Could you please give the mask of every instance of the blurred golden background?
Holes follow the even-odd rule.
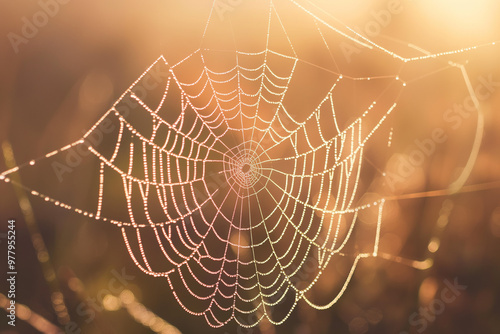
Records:
[[[397,76],[407,85],[397,99],[398,105],[381,137],[376,137],[365,157],[368,170],[361,179],[365,193],[358,194],[359,202],[382,196],[387,198],[380,240],[380,252],[405,259],[432,260],[433,267],[421,271],[393,259],[374,258],[361,261],[344,296],[327,311],[317,311],[301,302],[288,321],[276,327],[266,323],[250,330],[232,324],[217,330],[208,327],[204,319],[188,315],[176,302],[165,280],[146,276],[133,265],[117,228],[50,205],[30,196],[33,218],[22,212],[13,185],[0,182],[0,246],[4,255],[7,218],[17,219],[17,250],[18,274],[16,302],[31,308],[19,308],[17,326],[13,329],[2,320],[1,333],[39,333],[29,322],[36,323],[48,333],[57,332],[53,326],[66,327],[66,333],[181,333],[355,333],[500,333],[500,123],[500,41],[500,25],[500,2],[492,0],[456,0],[296,1],[303,9],[288,0],[275,0],[274,5],[284,28],[274,27],[271,36],[278,36],[272,48],[288,50],[288,39],[299,59],[288,102],[299,120],[308,116],[327,92],[337,75],[374,78],[370,85],[356,84],[340,102],[348,112],[378,89],[376,78]],[[168,0],[42,1],[0,2],[2,40],[0,46],[0,143],[9,142],[18,165],[78,140],[160,54],[172,65],[199,49],[259,52],[266,48],[268,0],[175,1]],[[463,73],[449,62],[464,64],[484,116],[484,137],[467,184],[455,194],[447,194],[448,187],[459,176],[471,154],[478,120]],[[383,51],[366,49],[312,19],[312,14],[353,37],[349,28],[390,51],[408,58],[449,51],[481,46],[454,54],[404,64]],[[89,179],[73,178],[54,186],[61,196],[83,204],[91,200],[97,174],[89,170]],[[45,175],[41,171],[25,177],[31,188],[44,184]],[[328,294],[336,282],[316,286],[316,294]],[[339,115],[346,124],[360,113]],[[360,218],[369,224],[376,216],[369,213]],[[223,60],[212,59],[211,65],[225,68]],[[0,172],[10,168],[0,158]],[[34,311],[53,325],[35,318]]]

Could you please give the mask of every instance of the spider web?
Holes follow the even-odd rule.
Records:
[[[134,82],[102,117],[80,140],[0,175],[5,182],[11,181],[8,175],[25,167],[54,164],[51,159],[65,159],[64,154],[72,150],[88,151],[88,165],[97,166],[99,176],[94,208],[85,210],[37,190],[30,190],[31,194],[53,204],[97,220],[115,224],[121,231],[127,249],[136,266],[146,274],[166,279],[175,298],[188,313],[205,317],[209,325],[219,328],[234,319],[243,327],[253,327],[265,318],[274,324],[284,323],[301,299],[317,309],[329,308],[342,296],[360,259],[377,256],[384,198],[366,202],[359,200],[367,189],[360,182],[366,149],[373,137],[381,132],[388,138],[386,120],[397,107],[397,100],[406,85],[397,75],[356,77],[345,75],[342,70],[328,71],[333,82],[318,103],[307,110],[305,118],[291,112],[294,102],[287,102],[297,69],[304,62],[298,56],[278,12],[271,1],[269,6],[266,47],[257,52],[238,51],[232,52],[201,48],[171,66],[162,55]],[[311,21],[329,51],[328,32],[338,40],[347,40],[403,64],[467,50],[405,58],[378,45],[343,25],[338,28],[298,3],[291,1]],[[334,260],[345,263],[346,269],[339,279],[338,291],[325,302],[318,302],[310,290],[324,278],[327,265]],[[368,98],[360,99],[354,108],[343,100],[353,85],[376,87]],[[474,146],[466,167],[454,186],[458,190],[467,177],[481,141],[482,119],[480,115]],[[368,211],[376,213],[372,226],[360,226],[359,216]],[[356,236],[358,228],[367,230],[371,243],[360,245]],[[157,85],[150,85],[154,73],[162,73]],[[453,64],[461,69],[472,96],[474,96],[463,67]],[[213,15],[213,9],[207,22],[206,34]],[[315,259],[313,267],[308,266],[310,257]],[[282,43],[272,43],[275,35]]]

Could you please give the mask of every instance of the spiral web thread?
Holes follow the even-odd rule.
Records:
[[[301,299],[317,309],[329,308],[342,296],[360,259],[377,255],[384,198],[363,205],[356,204],[365,146],[396,107],[396,102],[380,106],[375,99],[349,124],[342,127],[335,112],[337,88],[345,82],[388,79],[375,77],[348,77],[339,72],[329,92],[304,121],[298,121],[287,110],[283,101],[300,60],[271,0],[269,12],[268,43],[272,19],[279,21],[290,47],[290,55],[275,51],[268,45],[262,52],[235,51],[235,65],[221,72],[211,69],[206,58],[213,51],[201,48],[171,67],[163,56],[153,63],[81,139],[56,151],[0,174],[2,180],[10,182],[9,174],[77,147],[87,148],[98,163],[100,175],[96,209],[84,210],[34,190],[30,193],[53,204],[100,221],[110,222],[120,228],[130,256],[138,268],[149,275],[166,278],[175,298],[188,313],[205,317],[209,325],[219,328],[233,319],[245,328],[255,326],[264,318],[274,324],[283,324]],[[330,260],[341,257],[352,258],[351,265],[336,296],[326,303],[317,305],[308,294],[321,277]],[[321,37],[323,30],[328,30],[367,48],[381,52],[404,63],[466,51],[470,49],[404,58],[374,43],[345,26],[340,31],[296,2],[291,1],[313,20]],[[361,252],[348,248],[359,213],[372,208],[377,212],[372,251]],[[159,67],[166,69],[167,75],[161,83],[162,95],[152,103],[140,98],[136,92],[137,87],[153,69]],[[111,150],[88,144],[87,138],[97,131],[105,120],[117,124],[116,131],[104,137],[113,143]],[[120,197],[129,219],[114,219],[106,214],[106,204],[112,197],[107,191],[109,178],[114,196]],[[317,264],[305,282],[297,277],[310,256],[317,258]],[[140,107],[131,114],[125,114],[120,108],[127,99]],[[395,75],[388,80],[402,91],[407,85]],[[210,183],[215,176],[224,180],[216,189]],[[152,253],[144,241],[157,240]],[[273,309],[285,304],[285,312],[275,315]],[[461,65],[450,64],[461,68],[468,83],[466,73]],[[366,123],[374,114],[377,120]]]

